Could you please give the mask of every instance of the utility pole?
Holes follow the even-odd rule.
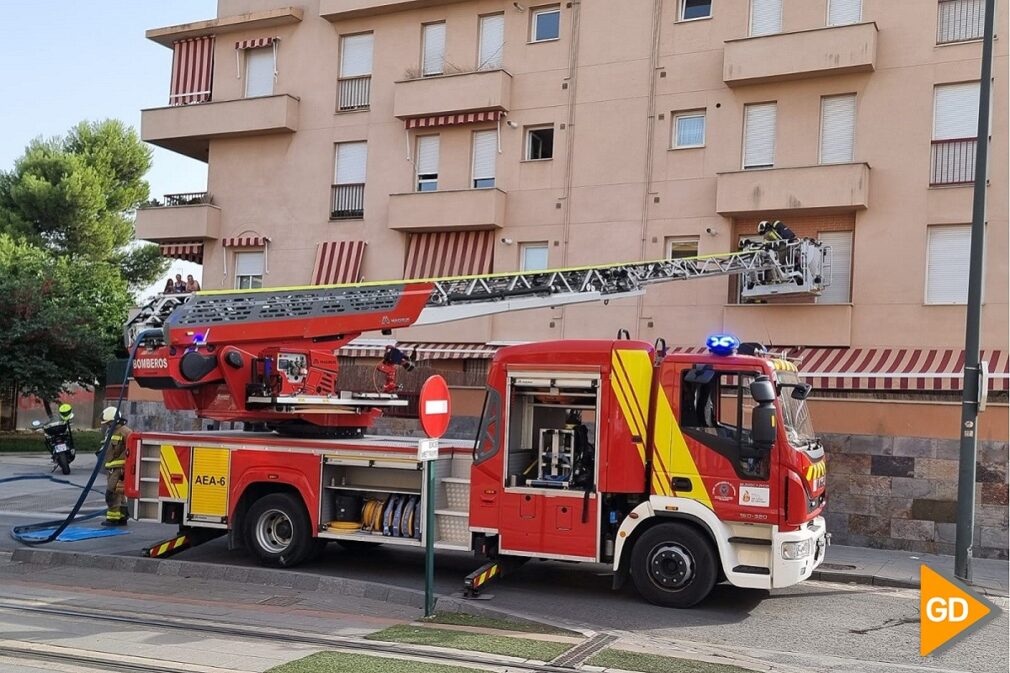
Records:
[[[957,515],[955,549],[955,577],[970,582],[972,578],[971,556],[974,528],[977,437],[981,375],[979,359],[981,307],[983,271],[989,137],[995,5],[997,0],[986,0],[980,81],[979,104],[971,234],[961,426],[959,431],[960,443]]]

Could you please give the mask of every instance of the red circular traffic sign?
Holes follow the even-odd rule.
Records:
[[[440,438],[446,431],[450,422],[451,412],[451,401],[448,386],[444,378],[439,375],[433,375],[427,379],[421,387],[419,399],[419,416],[422,428],[429,438]]]

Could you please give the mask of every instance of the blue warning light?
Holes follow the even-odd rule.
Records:
[[[733,355],[740,345],[740,341],[735,336],[729,335],[721,335],[717,334],[708,337],[706,341],[706,345],[709,351],[714,355],[725,356]]]

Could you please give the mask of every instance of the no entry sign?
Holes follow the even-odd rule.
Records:
[[[433,375],[426,380],[421,389],[419,399],[419,416],[422,427],[426,434],[432,438],[438,438],[445,434],[448,427],[451,415],[450,396],[448,386],[444,378],[438,375]]]

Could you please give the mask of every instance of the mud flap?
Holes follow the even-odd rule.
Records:
[[[184,527],[180,527],[179,534],[142,550],[142,555],[149,558],[164,559],[223,535],[226,531],[214,529],[196,529]]]

